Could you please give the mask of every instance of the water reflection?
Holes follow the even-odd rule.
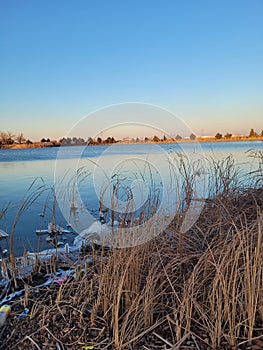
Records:
[[[53,206],[54,200],[53,193],[55,161],[57,156],[58,148],[46,148],[48,149],[0,150],[0,209],[9,206],[7,214],[3,216],[0,222],[0,227],[10,233],[15,216],[20,204],[29,196],[41,186],[45,186],[45,191],[35,199],[33,204],[22,214],[17,224],[15,248],[17,254],[22,254],[24,249],[34,250],[38,248],[43,249],[48,247],[46,241],[34,233],[37,228],[45,228],[52,219]],[[242,142],[202,143],[203,156],[208,160],[212,157],[216,159],[223,159],[231,153],[239,169],[240,178],[245,181],[244,174],[257,168],[257,160],[249,157],[249,150],[263,150],[263,142]],[[84,205],[91,212],[94,217],[99,218],[99,203],[97,189],[93,186],[95,167],[100,155],[108,148],[103,146],[95,147],[81,147],[81,159],[78,163],[79,167],[84,167],[86,172],[90,174],[80,186],[80,190]],[[112,154],[106,156],[101,160],[106,169],[110,168],[112,164],[120,164],[130,155],[138,156],[148,154],[153,151],[151,145],[114,145]],[[64,166],[70,168],[71,164],[67,157],[73,159],[79,154],[79,147],[66,147]],[[181,151],[179,144],[166,144],[161,146],[168,154],[174,154]],[[57,206],[55,214],[57,224],[64,227],[67,223]],[[198,152],[194,143],[184,144],[184,150],[189,150],[193,154]],[[155,148],[157,165],[162,169],[166,166]],[[125,171],[128,179],[129,171],[135,171],[127,167]],[[77,210],[75,205],[71,207],[71,215]],[[157,175],[156,180],[161,188],[161,181]],[[171,174],[167,171],[167,180]]]

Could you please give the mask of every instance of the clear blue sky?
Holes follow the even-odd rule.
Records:
[[[182,118],[196,134],[214,135],[217,131],[247,134],[252,126],[259,133],[263,128],[263,0],[208,0],[139,1],[89,0],[0,0],[0,130],[18,132],[22,131],[26,137],[36,141],[43,137],[59,139],[81,118],[98,108],[111,104],[133,101],[151,103],[168,109]],[[174,126],[164,121],[163,127],[169,132],[174,133]],[[99,129],[112,121],[95,120]],[[92,128],[85,133],[92,137]]]

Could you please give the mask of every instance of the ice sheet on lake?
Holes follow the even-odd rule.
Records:
[[[91,224],[88,228],[82,231],[74,240],[73,246],[81,248],[80,247],[83,245],[87,244],[87,242],[101,244],[104,242],[107,242],[107,238],[112,234],[112,227],[106,224],[103,224],[99,221],[95,221],[95,222]]]

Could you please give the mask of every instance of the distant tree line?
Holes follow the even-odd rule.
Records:
[[[215,139],[219,140],[224,138],[225,139],[231,139],[233,135],[232,134],[227,132],[225,135],[221,134],[222,133],[217,132],[215,136]],[[252,138],[263,137],[263,129],[259,135],[253,128],[251,128],[249,134],[247,136],[248,138]]]
[[[91,138],[93,137],[88,137],[87,141],[80,137],[72,137],[62,138],[59,142],[62,146],[81,145],[89,145],[108,144],[112,144],[118,142],[114,139],[114,137],[110,137],[110,136],[103,140],[101,137],[97,137],[96,139]]]
[[[113,144],[119,142],[139,143],[142,142],[152,142],[156,143],[169,141],[170,142],[180,141],[184,138],[181,135],[177,134],[174,138],[165,136],[161,137],[155,135],[151,138],[145,136],[144,139],[134,138],[125,138],[122,140],[115,140],[115,138],[110,136],[104,139],[100,137],[95,138],[89,137],[85,140],[84,138],[80,137],[64,137],[58,141],[54,140],[50,140],[50,138],[43,138],[39,141],[42,143],[47,143],[52,146],[56,146],[63,145],[61,146],[83,145],[102,145]],[[11,131],[4,132],[0,130],[0,145],[11,145],[15,143],[22,144],[32,144],[31,140],[25,138],[22,132],[15,136]],[[215,136],[214,136],[216,140],[225,139],[230,139],[234,136],[228,132],[224,135],[218,131]],[[251,138],[263,137],[263,129],[259,135],[252,127],[249,133],[246,137]],[[188,137],[183,139],[188,139],[193,141],[197,138],[195,134],[191,133]]]
[[[101,137],[93,138],[88,136],[87,140],[80,137],[64,137],[58,141],[52,141],[48,138],[41,139],[41,142],[48,142],[55,143],[66,146],[75,145],[98,145],[113,144],[119,142],[139,143],[144,142],[144,143],[151,142],[157,143],[170,141],[171,142],[180,141],[184,139],[188,139],[192,141],[196,140],[197,136],[192,132],[188,137],[182,137],[179,133],[174,137],[168,137],[164,135],[163,137],[159,137],[155,134],[152,138],[148,137],[144,137],[143,139],[139,139],[138,137],[134,138],[125,138],[122,140],[115,140],[115,138],[110,136],[104,139]],[[230,139],[233,137],[232,133],[227,132],[226,134],[219,133],[218,131],[214,137],[218,140],[223,139]],[[244,137],[254,138],[259,137],[263,137],[263,129],[260,134],[256,133],[252,127],[249,133],[247,136],[241,136]]]

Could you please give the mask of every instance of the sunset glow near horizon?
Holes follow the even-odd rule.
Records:
[[[0,111],[0,131],[23,132],[26,138],[37,141],[44,137],[59,139],[68,134],[69,130],[82,118],[105,106],[128,102],[139,102],[161,106],[182,119],[191,130],[198,135],[213,135],[217,132],[247,135],[252,127],[259,133],[263,128],[262,118],[263,112],[263,24],[262,20],[263,4],[262,0],[204,1],[129,1],[68,1],[0,0]],[[102,130],[115,124],[114,115],[105,115],[104,119],[94,119],[80,137],[94,136],[97,130]],[[138,127],[130,130],[126,127],[113,137],[145,137],[145,129]],[[162,129],[171,135],[177,134],[176,123],[165,119],[161,121]],[[128,112],[123,117],[123,122],[132,122]],[[160,120],[153,119],[152,126],[160,125]]]

